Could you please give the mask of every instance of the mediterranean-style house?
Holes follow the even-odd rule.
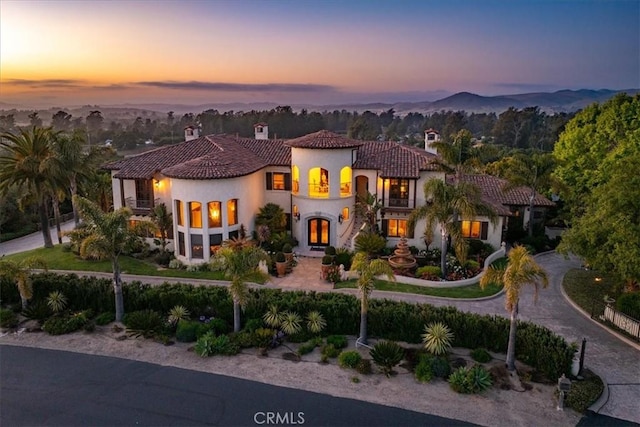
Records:
[[[424,204],[423,184],[430,179],[447,179],[437,161],[437,152],[429,145],[440,137],[433,129],[426,130],[425,149],[389,142],[354,140],[325,130],[289,140],[268,139],[268,124],[259,123],[254,126],[255,138],[248,138],[226,135],[199,136],[197,127],[186,127],[184,142],[159,148],[105,165],[112,175],[114,209],[129,205],[134,214],[131,220],[146,220],[155,205],[163,202],[173,214],[173,249],[176,257],[187,265],[207,262],[224,240],[238,236],[242,224],[250,234],[255,228],[255,215],[266,203],[274,203],[282,207],[287,216],[287,227],[299,243],[298,252],[307,253],[322,250],[327,246],[350,247],[360,224],[354,212],[357,195],[375,194],[382,204],[379,216],[381,229],[393,246],[405,235],[410,245],[423,247],[424,222],[419,223],[414,231],[407,228],[408,218],[413,209]],[[465,177],[481,187],[484,201],[495,207],[500,219],[495,225],[483,217],[462,219],[462,230],[466,237],[480,239],[498,248],[501,243],[507,218],[523,205],[528,206],[528,190],[519,188],[503,195],[501,190],[504,180],[483,175],[470,175]],[[551,202],[537,195],[537,206],[549,206]],[[439,234],[434,229],[433,243],[439,244]]]

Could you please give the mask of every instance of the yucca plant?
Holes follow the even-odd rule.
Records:
[[[298,313],[288,311],[283,313],[280,325],[281,330],[288,335],[293,335],[300,332],[302,328],[301,324],[302,320]]]
[[[263,320],[266,325],[272,328],[279,328],[281,324],[283,315],[279,310],[276,305],[270,305],[269,309],[263,316]]]
[[[382,371],[389,378],[393,372],[393,368],[401,362],[404,356],[404,351],[398,344],[392,341],[382,341],[375,344],[370,354],[374,362]]]
[[[425,332],[422,336],[423,342],[426,349],[428,351],[432,354],[437,356],[446,354],[451,347],[451,343],[453,339],[454,335],[447,326],[440,322],[436,322],[425,326]]]
[[[181,305],[175,305],[169,312],[168,323],[172,325],[176,325],[180,320],[189,320],[190,314],[189,310],[185,307]]]
[[[67,299],[62,292],[56,290],[49,293],[47,300],[47,305],[53,313],[57,314],[65,310],[67,303]]]
[[[326,326],[326,322],[323,316],[320,312],[316,311],[312,311],[307,314],[307,328],[311,333],[316,334],[320,333]]]

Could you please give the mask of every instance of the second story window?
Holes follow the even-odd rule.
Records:
[[[390,179],[389,194],[389,206],[404,207],[409,207],[409,179]]]
[[[183,204],[181,200],[175,200],[175,204],[176,216],[177,225],[182,226],[184,226],[184,215]]]
[[[200,202],[189,202],[189,226],[192,228],[202,228],[202,206]]]
[[[274,190],[291,191],[291,173],[267,172],[266,175],[266,190]]]
[[[221,203],[222,202],[216,201],[212,201],[208,203],[208,227],[213,228],[222,227]]]
[[[327,170],[319,167],[310,169],[309,174],[309,196],[319,198],[329,198],[329,174]]]
[[[228,224],[229,226],[238,224],[237,207],[237,199],[230,199],[227,203],[227,208]]]

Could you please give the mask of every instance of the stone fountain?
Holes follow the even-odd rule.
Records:
[[[394,268],[401,269],[410,269],[416,265],[416,261],[414,257],[411,252],[407,243],[407,239],[403,236],[394,251],[394,255],[390,256],[388,260],[389,264]]]

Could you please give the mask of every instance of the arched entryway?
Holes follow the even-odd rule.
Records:
[[[310,247],[329,246],[330,225],[330,221],[326,219],[322,218],[312,218],[308,220],[308,244]]]

